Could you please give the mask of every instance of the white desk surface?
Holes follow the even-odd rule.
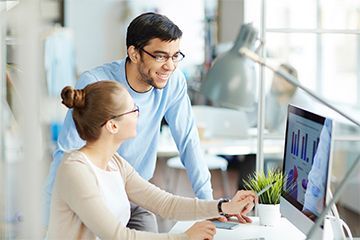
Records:
[[[262,237],[266,240],[303,240],[306,236],[293,225],[285,218],[281,218],[280,222],[276,226],[272,227],[264,226],[260,226],[258,217],[251,217],[254,223],[245,224],[241,224],[233,230],[217,229],[217,233],[214,237],[214,240],[248,240],[256,238]],[[186,231],[195,221],[182,221],[176,223],[169,233],[180,233]]]
[[[201,145],[205,153],[219,155],[236,155],[257,154],[257,139],[256,135],[251,134],[245,138],[225,138],[219,137],[213,138],[209,138],[201,140]],[[167,157],[171,156],[178,155],[178,151],[175,143],[169,131],[168,130],[161,133],[160,136],[157,153],[159,157]],[[284,140],[278,137],[279,138],[264,138],[264,154],[270,155],[283,156]]]

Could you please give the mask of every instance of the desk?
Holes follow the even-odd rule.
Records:
[[[220,136],[203,139],[201,141],[201,146],[204,151],[204,153],[216,155],[238,155],[257,154],[257,139],[256,134],[251,133],[248,137],[240,138],[229,138]],[[178,155],[178,150],[169,130],[170,129],[164,128],[160,136],[157,153],[159,157],[170,157]],[[284,139],[278,136],[264,136],[264,154],[267,155],[277,156],[281,158],[283,155],[284,143]]]
[[[241,224],[236,228],[232,230],[218,229],[216,235],[214,236],[214,240],[242,240],[263,237],[267,240],[290,240],[303,240],[306,236],[293,225],[285,218],[281,218],[279,224],[273,227],[260,226],[258,217],[251,217],[254,223],[248,224]],[[195,221],[182,221],[176,223],[169,233],[180,233],[186,231]]]

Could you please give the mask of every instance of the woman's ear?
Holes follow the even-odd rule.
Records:
[[[130,58],[131,62],[136,63],[138,63],[140,59],[140,55],[138,50],[132,45],[128,48],[128,57]]]
[[[118,125],[115,121],[111,120],[109,120],[108,122],[107,120],[106,126],[105,124],[107,130],[112,134],[114,134],[118,133],[119,129]]]

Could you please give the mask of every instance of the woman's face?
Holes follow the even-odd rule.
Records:
[[[139,109],[137,105],[133,102],[133,100],[129,94],[126,94],[126,107],[123,111],[123,112],[119,113],[119,117],[117,118],[116,119],[119,125],[118,124],[119,128],[118,134],[120,139],[124,140],[126,139],[133,138],[137,135],[137,131],[136,129],[137,125],[137,121],[139,114]]]

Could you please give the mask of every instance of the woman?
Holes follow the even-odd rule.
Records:
[[[218,201],[208,201],[179,197],[165,192],[140,177],[128,163],[118,155],[116,151],[125,140],[136,136],[136,126],[139,110],[126,90],[119,84],[113,81],[100,81],[89,85],[81,90],[75,90],[71,87],[65,87],[61,94],[63,105],[73,109],[73,118],[80,137],[86,141],[85,146],[64,156],[55,181],[54,194],[52,198],[50,220],[48,232],[48,239],[118,239],[212,239],[216,230],[214,224],[208,221],[197,222],[184,233],[180,234],[161,234],[137,231],[125,228],[130,216],[130,205],[129,200],[164,217],[180,220],[201,219],[218,217],[222,214],[236,214],[249,220],[245,215],[252,209],[257,198],[253,192],[247,191],[238,192],[230,202]],[[139,146],[139,152],[143,146]]]

